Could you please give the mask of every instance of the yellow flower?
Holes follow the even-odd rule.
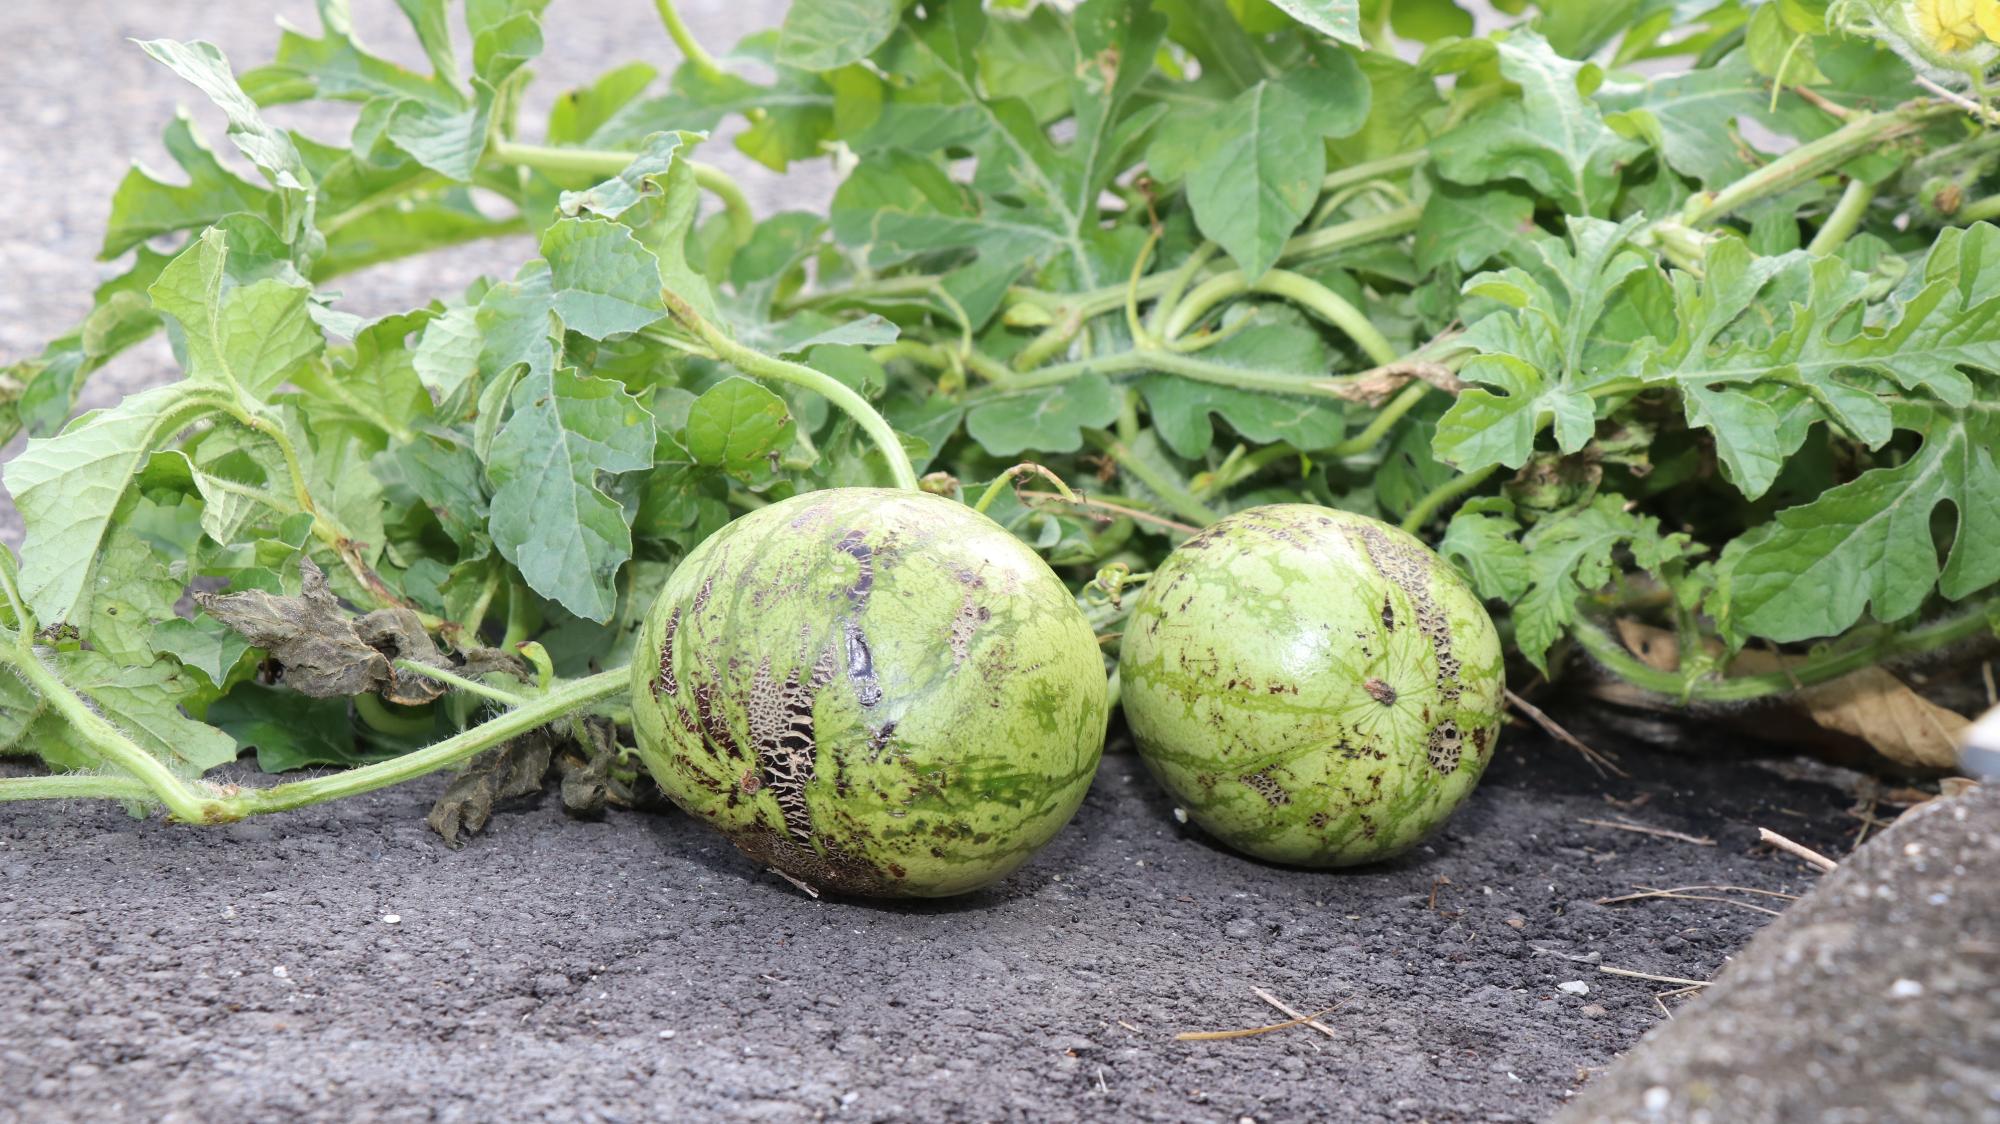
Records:
[[[1996,43],[2000,43],[2000,0],[1974,0],[1975,21],[1980,29],[1984,31],[1987,37]]]
[[[1955,54],[1979,43],[1981,36],[1981,21],[1978,17],[1987,13],[1978,10],[2000,4],[2000,0],[1912,0],[1914,23],[1933,48],[1943,54]],[[1992,17],[2000,27],[2000,13]]]

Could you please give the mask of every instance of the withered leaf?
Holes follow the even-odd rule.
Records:
[[[265,649],[283,669],[283,680],[291,688],[312,697],[352,696],[374,690],[393,676],[387,657],[361,639],[352,620],[328,589],[324,573],[309,559],[301,559],[302,595],[297,597],[279,596],[256,590],[222,595],[198,592],[195,599],[203,608],[254,645]]]
[[[483,830],[499,802],[541,792],[559,736],[546,728],[522,735],[474,757],[437,800],[425,821],[453,850],[463,846],[468,837]]]
[[[406,608],[397,607],[373,611],[356,622],[355,631],[361,642],[383,655],[387,661],[405,659],[437,667],[449,668],[450,664],[438,650],[416,613]],[[390,701],[404,705],[418,705],[432,701],[444,693],[444,685],[436,680],[394,666],[390,663],[390,675],[380,692]]]
[[[296,598],[256,591],[228,594],[197,592],[194,597],[205,610],[256,646],[265,649],[282,670],[282,681],[292,689],[313,698],[343,697],[378,691],[390,701],[408,706],[431,702],[444,692],[443,684],[393,667],[391,660],[408,659],[440,667],[450,667],[413,612],[402,608],[381,609],[357,619],[349,614],[329,590],[324,572],[309,559],[301,559],[302,593]]]
[[[464,676],[477,679],[492,674],[504,674],[526,682],[533,682],[533,670],[526,660],[512,652],[496,648],[476,647],[463,650],[461,654],[462,663],[458,670]]]
[[[1894,763],[1926,769],[1951,769],[1957,764],[1959,738],[1970,722],[1964,716],[1927,700],[1887,669],[1870,667],[1787,694],[1782,702],[1821,728],[1858,739]],[[1678,667],[1680,646],[1674,633],[1623,618],[1617,622],[1618,633],[1627,648],[1648,665],[1665,671]],[[1800,659],[1761,649],[1739,653],[1729,666],[1732,674],[1761,674],[1783,671]]]
[[[590,719],[581,725],[587,739],[582,744],[574,740],[565,741],[553,764],[561,772],[561,793],[566,812],[576,819],[601,819],[607,807],[662,810],[668,802],[649,777],[617,742],[615,725],[603,719]]]

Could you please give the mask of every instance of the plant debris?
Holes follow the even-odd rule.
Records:
[[[444,684],[393,665],[394,660],[408,660],[444,669],[450,667],[414,612],[401,607],[382,608],[356,618],[330,593],[324,572],[309,558],[299,559],[302,591],[299,596],[280,596],[257,590],[229,594],[197,593],[194,599],[209,613],[253,645],[266,650],[284,685],[309,697],[328,698],[379,692],[386,700],[404,705],[422,705],[443,695]]]

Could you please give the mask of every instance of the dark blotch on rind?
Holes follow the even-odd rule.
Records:
[[[1239,781],[1249,787],[1259,795],[1272,807],[1278,807],[1291,803],[1291,796],[1272,775],[1275,766],[1269,766],[1262,770],[1240,776]]]
[[[882,692],[873,663],[871,648],[856,619],[850,616],[844,619],[843,628],[847,675],[853,687],[857,701],[864,707],[872,708],[881,702]]]
[[[662,691],[669,696],[677,696],[679,692],[679,682],[674,669],[673,648],[681,617],[680,607],[676,606],[670,614],[664,627],[659,660],[659,674],[653,685],[653,692],[656,698]]]
[[[1395,541],[1377,527],[1349,528],[1347,533],[1359,540],[1372,565],[1384,578],[1404,591],[1416,608],[1417,626],[1431,643],[1437,659],[1436,689],[1439,696],[1446,704],[1456,704],[1461,697],[1460,662],[1453,652],[1452,636],[1448,620],[1429,591],[1432,561],[1423,547]],[[1385,600],[1384,625],[1391,627],[1392,612]]]
[[[865,609],[875,580],[874,553],[859,530],[850,530],[838,544],[838,549],[854,558],[858,567],[857,579],[846,592],[850,604],[857,613]]]
[[[835,671],[831,647],[822,649],[811,670],[810,678],[802,683],[795,671],[779,686],[773,682],[768,658],[760,665],[753,680],[747,709],[752,739],[767,787],[776,799],[788,833],[801,844],[810,845],[815,835],[806,789],[815,775],[816,738],[813,723],[813,705],[817,694],[829,684]]]
[[[1458,768],[1462,757],[1464,738],[1461,730],[1455,721],[1447,720],[1430,730],[1427,745],[1427,757],[1431,766],[1441,774],[1449,774]]]

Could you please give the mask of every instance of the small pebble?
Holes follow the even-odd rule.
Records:
[[[1603,1017],[1608,1014],[1607,1009],[1597,1004],[1586,1004],[1579,1009],[1579,1012],[1586,1017],[1595,1018]]]
[[[272,972],[273,975],[280,978],[288,978],[288,969],[282,965],[273,967]]]
[[[386,914],[381,918],[382,924],[393,925],[399,924],[401,920],[400,915],[396,914]]]
[[[1587,984],[1581,981],[1566,981],[1558,984],[1558,990],[1566,994],[1581,996],[1588,995],[1590,990]]]
[[[1920,996],[1924,993],[1924,987],[1920,982],[1905,978],[1899,978],[1894,982],[1889,990],[1890,998],[1912,998]]]
[[[663,1040],[669,1040],[675,1038],[677,1031],[670,1029],[658,1031],[658,1037]]]
[[[1511,928],[1518,930],[1524,929],[1526,924],[1525,919],[1518,917],[1508,917],[1504,923]]]

